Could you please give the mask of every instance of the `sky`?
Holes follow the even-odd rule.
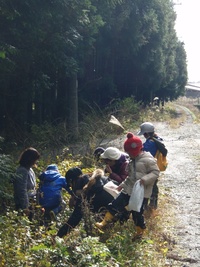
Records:
[[[185,48],[187,55],[187,59],[188,81],[191,82],[196,82],[200,81],[200,34],[199,30],[200,22],[200,0],[174,0],[175,3],[181,3],[173,6],[177,15],[176,25],[175,27],[177,34],[178,38],[185,43]]]

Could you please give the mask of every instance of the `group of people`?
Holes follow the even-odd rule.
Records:
[[[136,229],[136,236],[142,236],[143,232],[146,227],[143,214],[144,208],[149,205],[153,208],[157,208],[158,192],[157,182],[159,177],[160,172],[154,157],[157,149],[152,137],[163,140],[155,134],[154,125],[148,121],[140,125],[140,131],[135,135],[132,133],[128,133],[124,145],[124,152],[114,147],[103,148],[99,147],[94,151],[94,155],[97,161],[102,161],[104,164],[104,169],[100,168],[96,169],[91,176],[87,174],[83,174],[81,169],[77,167],[71,168],[67,171],[65,177],[60,174],[57,165],[51,163],[47,168],[39,177],[40,182],[38,190],[36,192],[36,178],[33,169],[40,157],[39,152],[33,148],[28,148],[21,154],[18,168],[13,181],[14,189],[14,198],[16,210],[23,210],[26,215],[32,218],[32,211],[31,202],[37,199],[40,205],[44,208],[45,212],[44,216],[47,221],[53,219],[65,208],[66,204],[63,200],[62,195],[62,189],[65,189],[70,195],[69,206],[74,209],[70,216],[66,222],[58,231],[57,236],[63,237],[79,224],[84,214],[82,206],[83,199],[89,203],[91,211],[96,213],[103,208],[107,211],[103,220],[95,224],[96,227],[102,229],[110,222],[118,220],[124,221],[128,219],[131,213]],[[140,211],[126,211],[134,184],[138,180],[144,188],[144,199]],[[118,194],[115,197],[107,191],[104,186],[110,181],[112,181]],[[145,139],[144,144],[138,135],[144,135]]]

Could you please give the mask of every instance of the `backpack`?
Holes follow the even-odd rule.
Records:
[[[166,157],[168,152],[168,151],[163,143],[157,139],[153,137],[152,136],[152,140],[155,142],[157,149],[157,151],[155,157],[157,160],[157,164],[160,170],[161,171],[165,171],[168,165],[168,162]]]

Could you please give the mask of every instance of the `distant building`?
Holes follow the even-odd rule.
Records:
[[[200,98],[200,82],[198,83],[188,83],[185,87],[185,96],[191,98]]]

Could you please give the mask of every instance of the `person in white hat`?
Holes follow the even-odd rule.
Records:
[[[135,225],[136,233],[133,239],[142,237],[143,233],[146,228],[146,224],[145,222],[143,213],[144,209],[143,207],[145,199],[148,199],[151,195],[154,182],[159,176],[159,170],[155,159],[148,153],[142,150],[143,148],[142,140],[138,136],[134,136],[130,131],[127,135],[127,138],[124,143],[124,150],[128,153],[130,157],[130,161],[128,167],[128,171],[129,173],[127,177],[116,189],[121,193],[107,206],[108,210],[105,215],[104,219],[100,222],[95,223],[96,228],[102,229],[106,227],[110,222],[115,222],[118,214],[123,211],[125,207],[129,204],[130,197],[134,186],[138,180],[139,184],[144,186],[144,198],[139,212],[134,210],[131,210],[133,220]]]
[[[127,175],[128,175],[127,168],[128,163],[129,163],[127,154],[121,151],[117,148],[113,147],[107,147],[104,152],[100,155],[100,159],[101,159],[106,163],[105,172],[109,174],[109,178],[112,180],[116,181],[117,184],[119,184],[126,179]]]

